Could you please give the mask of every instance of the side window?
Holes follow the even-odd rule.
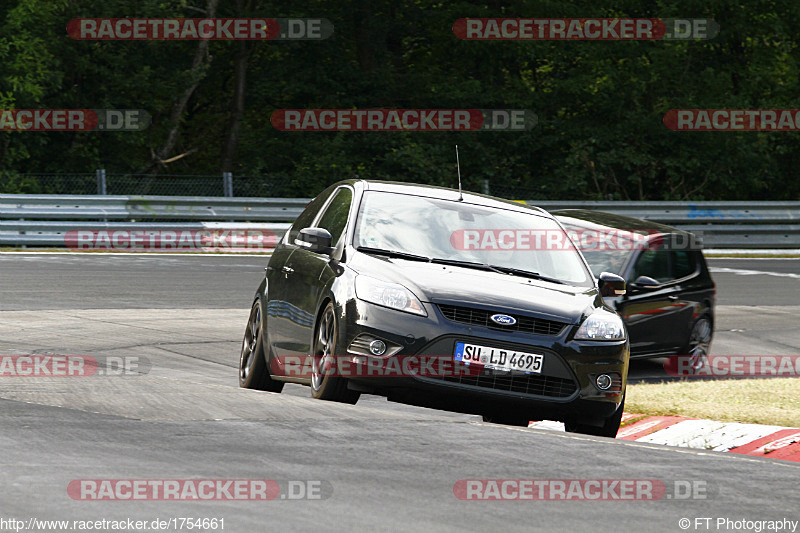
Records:
[[[695,270],[695,261],[690,252],[686,251],[647,250],[640,255],[636,263],[634,268],[632,281],[641,276],[647,276],[653,278],[662,283],[677,279],[683,278],[692,274]]]
[[[673,269],[673,278],[677,279],[686,277],[694,273],[696,265],[694,256],[688,251],[672,251]]]
[[[318,212],[329,196],[329,194],[324,194],[320,194],[310,202],[306,208],[295,221],[290,230],[289,233],[287,242],[293,244],[300,230],[310,226]]]
[[[328,230],[332,237],[332,242],[334,246],[338,242],[344,231],[347,223],[352,197],[352,191],[348,188],[341,188],[335,195],[317,224],[318,227]]]
[[[632,282],[640,276],[647,276],[663,283],[673,279],[670,272],[669,252],[665,250],[644,250],[637,260],[633,271]]]

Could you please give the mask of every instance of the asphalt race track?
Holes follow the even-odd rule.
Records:
[[[87,377],[0,377],[1,520],[166,520],[179,517],[224,519],[224,531],[501,531],[580,531],[599,528],[621,531],[684,531],[678,520],[689,517],[692,531],[713,531],[714,520],[800,520],[800,464],[487,424],[478,418],[395,404],[367,395],[354,407],[311,400],[305,387],[288,385],[280,395],[238,389],[236,365],[250,301],[267,260],[264,256],[0,254],[0,355],[86,355],[98,358],[139,358],[141,372]],[[718,293],[717,321],[713,353],[800,355],[800,304],[800,260],[710,259]],[[462,501],[454,495],[454,484],[466,479],[601,479],[658,480],[665,484],[666,496],[653,501]],[[89,501],[73,498],[69,482],[83,480],[265,479],[278,481],[282,493],[272,501]],[[657,361],[632,364],[632,379],[660,376]],[[301,481],[304,487],[321,487],[312,498],[292,499]],[[712,517],[712,528],[696,527],[695,518]],[[687,496],[677,488],[690,485],[698,488]]]

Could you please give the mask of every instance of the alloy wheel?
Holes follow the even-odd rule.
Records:
[[[256,358],[258,344],[261,339],[261,307],[258,303],[253,306],[243,340],[239,366],[240,376],[240,381],[245,381],[252,371]]]
[[[690,337],[688,345],[688,354],[690,358],[690,367],[692,371],[697,371],[703,368],[707,365],[707,360],[710,349],[710,345],[712,336],[712,328],[710,320],[706,317],[701,317],[694,325]]]
[[[334,355],[336,340],[336,321],[332,306],[329,306],[325,311],[320,321],[317,333],[314,352],[312,360],[312,381],[311,385],[314,390],[320,389],[326,376],[330,371]]]

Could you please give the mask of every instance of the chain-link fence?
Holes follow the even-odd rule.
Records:
[[[8,174],[0,171],[0,193],[7,194],[115,195],[139,196],[144,195],[171,196],[211,196],[260,197],[311,197],[317,192],[302,187],[288,175],[278,174],[259,176],[238,176],[227,173],[215,175],[138,175],[107,172],[101,169],[91,173]],[[529,200],[535,197],[532,190],[492,184],[487,180],[482,180],[478,183],[465,184],[465,190],[517,200]]]
[[[6,174],[0,173],[0,193],[21,194],[97,194],[97,187],[95,173],[72,173],[50,174]]]
[[[108,173],[102,170],[91,173],[26,174],[5,175],[0,172],[0,193],[13,194],[112,195],[210,196],[266,197],[295,196],[286,185],[287,181],[285,176],[234,176],[230,174],[210,175],[141,175]]]

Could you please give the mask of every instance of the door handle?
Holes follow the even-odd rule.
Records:
[[[669,295],[668,298],[671,301],[677,301],[679,298],[679,296],[677,295]]]
[[[283,272],[287,274],[293,273],[294,271],[295,270],[291,268],[286,266],[283,266],[282,269]]]

